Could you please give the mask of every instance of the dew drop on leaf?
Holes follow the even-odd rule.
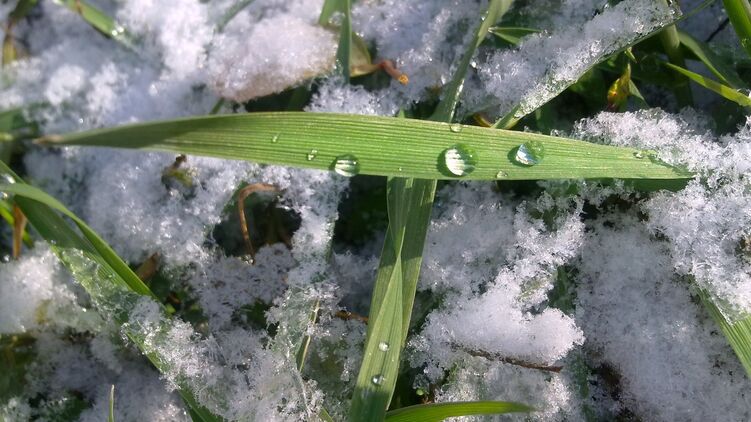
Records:
[[[449,125],[450,131],[454,133],[457,133],[461,132],[463,127],[462,126],[460,123],[454,123]]]
[[[388,343],[386,342],[380,342],[378,347],[380,351],[384,352],[388,351],[390,347]]]
[[[382,385],[385,379],[384,376],[379,374],[380,375],[375,375],[371,378],[371,382],[375,385],[379,386]]]
[[[457,144],[443,151],[441,155],[442,169],[454,176],[464,176],[474,171],[478,161],[473,150],[461,144]]]
[[[538,164],[544,159],[545,151],[543,143],[539,141],[528,141],[519,146],[515,156],[515,161],[520,164],[528,166],[533,166]]]
[[[318,152],[316,149],[312,149],[306,156],[306,160],[309,161],[310,161],[314,160]]]
[[[334,171],[338,174],[347,177],[352,177],[359,173],[359,163],[356,157],[350,154],[347,154],[336,157],[333,166]]]

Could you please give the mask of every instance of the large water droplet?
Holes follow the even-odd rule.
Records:
[[[385,379],[384,376],[379,374],[380,375],[375,375],[371,378],[371,382],[375,385],[379,386],[382,385]]]
[[[462,131],[463,126],[459,123],[451,123],[449,127],[451,132],[456,133],[458,133]]]
[[[306,159],[307,161],[311,161],[315,159],[318,152],[316,149],[311,149],[309,153],[306,155]]]
[[[473,150],[461,144],[457,144],[443,151],[441,155],[442,165],[442,169],[454,176],[464,176],[474,171],[478,161],[476,156]]]
[[[538,164],[544,159],[545,151],[543,143],[539,141],[528,141],[519,146],[515,156],[515,161],[526,166],[533,166]]]
[[[12,184],[16,183],[16,181],[14,177],[9,174],[3,174],[1,175],[0,176],[0,183],[8,184]]]
[[[388,343],[386,342],[380,342],[378,347],[380,351],[384,352],[388,351],[390,347]]]
[[[347,154],[336,157],[335,162],[334,160],[333,168],[336,173],[346,177],[352,177],[359,173],[359,163],[356,157],[350,154]]]

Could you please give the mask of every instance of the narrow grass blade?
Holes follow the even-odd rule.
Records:
[[[723,0],[723,4],[732,25],[739,38],[742,46],[751,57],[751,6],[747,0]]]
[[[112,385],[111,386],[109,394],[109,402],[108,417],[107,421],[110,422],[115,422],[114,411],[114,393],[115,387],[116,386]]]
[[[751,378],[751,316],[744,317],[743,319],[733,322],[728,321],[717,306],[713,302],[708,293],[701,291],[699,295],[705,307],[715,321],[720,327],[728,342],[734,351],[745,370],[747,375]]]
[[[480,44],[488,33],[491,26],[495,24],[499,17],[507,11],[513,0],[503,0],[501,1],[492,1],[483,15],[479,28],[476,32],[471,45],[469,45],[460,61],[456,72],[443,94],[444,97],[435,110],[431,120],[449,122],[453,120],[454,115],[461,93],[464,84],[465,76],[472,58]]]
[[[341,0],[343,16],[340,29],[340,35],[336,57],[336,70],[342,77],[345,82],[349,82],[350,76],[350,58],[352,46],[351,4],[351,0]]]
[[[592,178],[680,179],[690,177],[684,172],[664,164],[635,156],[636,149],[614,147],[530,133],[498,130],[471,126],[454,126],[444,123],[383,117],[318,113],[281,112],[235,115],[208,116],[134,125],[45,138],[41,140],[57,145],[99,146],[155,150],[326,170],[333,170],[338,157],[347,154],[357,157],[359,174],[436,179],[458,179],[444,170],[441,158],[443,151],[455,144],[464,144],[476,152],[478,161],[474,171],[461,179],[471,180],[518,180]],[[533,166],[520,165],[514,158],[520,145],[530,141],[542,142],[546,151],[544,160]]]
[[[747,84],[743,81],[732,66],[726,63],[724,59],[716,54],[707,44],[697,40],[690,35],[682,31],[678,31],[678,35],[682,46],[695,58],[700,61],[723,83],[736,89],[747,88]]]
[[[387,199],[389,224],[381,256],[370,308],[368,329],[364,355],[356,383],[349,415],[351,421],[382,421],[393,395],[399,370],[401,352],[407,336],[421,263],[425,237],[427,233],[437,182],[433,179],[389,177],[387,189]],[[473,41],[465,53],[452,80],[431,119],[450,122],[456,108],[470,60],[489,28],[510,5],[509,0],[493,0],[489,5]]]
[[[112,18],[94,6],[83,0],[53,0],[54,2],[64,6],[81,16],[89,24],[103,34],[114,39],[129,48],[133,49],[133,42],[123,26],[119,24]]]
[[[659,37],[669,61],[676,66],[685,67],[685,62],[677,27],[674,25],[669,25],[660,32]],[[693,105],[692,95],[688,81],[685,77],[679,77],[677,82],[674,88],[674,92],[679,106],[682,107]],[[672,0],[660,0],[668,7]]]
[[[699,85],[713,91],[726,99],[745,107],[751,107],[751,98],[737,90],[684,68],[674,65],[671,63],[664,63],[665,66],[687,77]]]
[[[135,303],[144,296],[153,297],[151,292],[119,256],[84,222],[58,201],[39,189],[26,184],[4,163],[0,162],[0,173],[5,181],[13,180],[13,183],[0,184],[0,191],[14,195],[14,201],[21,209],[37,232],[49,243],[51,248],[80,284],[89,294],[100,310],[105,311],[119,324],[125,324]],[[163,357],[145,344],[143,334],[133,330],[125,330],[125,333],[159,371],[167,371]],[[200,415],[203,422],[217,422],[222,420],[195,402],[191,388],[186,385],[180,385],[179,393],[196,414]],[[58,212],[72,220],[80,231],[73,230]]]
[[[496,27],[498,26],[489,28],[489,32],[506,42],[512,45],[518,45],[524,37],[535,33],[539,33],[540,31],[536,29],[521,27]]]
[[[417,405],[403,408],[388,412],[385,419],[386,422],[437,422],[442,421],[448,418],[475,415],[492,415],[521,412],[532,412],[534,409],[523,404],[511,402],[485,401],[478,401],[474,402],[458,402],[438,403],[422,405]]]
[[[17,59],[19,54],[13,35],[13,29],[16,24],[28,15],[28,14],[38,2],[38,0],[19,0],[16,4],[15,8],[8,14],[5,26],[5,34],[2,43],[2,65],[4,66],[9,64]]]
[[[255,1],[256,0],[241,0],[231,6],[222,17],[217,25],[217,32],[222,33],[228,23],[231,22],[238,13]]]
[[[422,256],[422,248],[429,218],[435,189],[435,181],[399,178],[390,178],[388,184],[388,205],[389,225],[382,253],[372,298],[364,357],[357,380],[349,416],[351,421],[381,421],[393,394],[400,362],[400,355],[409,321],[414,293],[408,306],[403,301],[406,282],[416,283]]]

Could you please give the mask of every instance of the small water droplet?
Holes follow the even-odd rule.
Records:
[[[458,133],[462,131],[463,127],[460,123],[453,123],[449,125],[450,131],[454,133]]]
[[[333,168],[336,173],[346,177],[352,177],[359,173],[359,163],[356,157],[350,154],[347,154],[336,157],[335,162],[334,160]]]
[[[642,151],[637,151],[633,153],[633,156],[638,159],[643,159],[645,155],[644,154]]]
[[[384,352],[388,351],[390,347],[388,343],[386,342],[380,342],[378,346],[380,351]]]
[[[124,27],[117,25],[119,26],[116,26],[111,30],[110,35],[113,37],[117,37],[123,34],[124,34],[125,30]]]
[[[272,143],[277,143],[279,138],[279,134],[276,134],[272,137],[271,142]]]
[[[315,159],[318,152],[316,149],[311,149],[309,153],[306,155],[306,159],[307,161],[311,161]]]
[[[532,166],[539,164],[544,157],[545,153],[544,144],[539,141],[528,141],[519,146],[515,156],[515,161],[523,165]]]
[[[380,375],[375,375],[371,378],[371,382],[375,385],[379,386],[382,385],[385,379],[384,376],[379,374]]]
[[[508,173],[503,170],[499,170],[496,175],[496,179],[503,179],[508,177]]]
[[[401,172],[403,171],[403,168],[402,167],[398,167],[398,171]]]
[[[441,155],[442,165],[443,169],[452,175],[461,177],[473,172],[478,161],[473,150],[464,145],[458,144],[443,151]]]

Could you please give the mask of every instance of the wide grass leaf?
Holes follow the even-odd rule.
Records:
[[[339,157],[354,156],[359,174],[434,179],[460,179],[446,170],[442,159],[443,151],[459,143],[475,151],[477,159],[474,171],[460,178],[475,180],[520,180],[588,178],[680,179],[690,177],[686,172],[656,161],[640,158],[637,150],[603,145],[537,134],[398,118],[321,113],[279,112],[266,112],[238,115],[208,116],[139,124],[46,138],[41,141],[61,145],[97,146],[155,150],[333,171]],[[544,146],[545,156],[536,166],[524,166],[514,159],[520,146],[528,142],[538,142]]]
[[[14,195],[13,200],[21,209],[37,232],[49,243],[52,250],[90,296],[101,312],[105,312],[119,324],[125,324],[135,304],[143,297],[154,297],[152,292],[98,234],[57,200],[39,189],[26,184],[4,163],[0,162],[0,173],[5,183],[0,184],[0,192]],[[165,372],[169,370],[159,352],[146,346],[143,333],[126,328],[125,334],[159,370]],[[191,388],[186,385],[180,385],[179,392],[194,414],[200,416],[200,421],[213,422],[223,420],[200,405],[195,400]],[[75,224],[80,232],[73,229],[58,213],[70,218]]]
[[[388,412],[385,419],[386,422],[439,422],[451,417],[455,417],[475,415],[489,415],[533,411],[534,409],[523,404],[511,402],[487,401],[476,401],[474,402],[459,402],[437,403],[422,405],[417,405],[403,408]]]

